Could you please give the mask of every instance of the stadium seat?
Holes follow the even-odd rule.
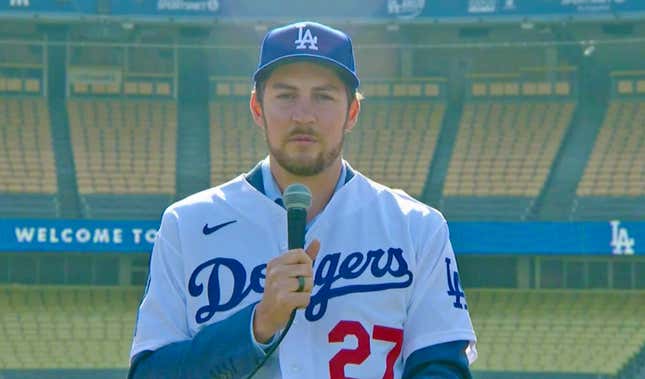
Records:
[[[411,195],[417,197],[422,194],[445,112],[445,105],[441,102],[410,100],[378,99],[365,101],[362,106],[362,112],[358,123],[346,138],[344,155],[355,168],[376,180],[391,187],[403,189]]]
[[[479,358],[472,367],[477,372],[508,372],[512,371],[533,372],[594,373],[615,375],[645,343],[645,321],[641,316],[644,311],[643,295],[638,292],[605,291],[601,292],[524,290],[472,289],[467,292],[468,305],[478,337]],[[5,286],[0,289],[0,369],[87,368],[126,368],[136,312],[142,289],[131,287],[81,287]]]
[[[571,100],[536,100],[512,99],[494,100],[482,99],[469,101],[465,104],[444,185],[440,209],[453,219],[499,219],[518,220],[525,219],[531,211],[532,204],[544,187],[551,166],[562,143],[564,135],[571,121],[575,105]],[[551,93],[552,87],[549,83],[523,83],[523,91],[532,94],[547,95]],[[494,202],[499,208],[490,207]]]
[[[637,98],[623,98],[611,100],[603,124],[597,136],[591,155],[577,189],[577,194],[572,211],[572,219],[605,220],[619,216],[640,221],[645,213],[645,146],[643,142],[645,138],[645,101]]]
[[[471,290],[468,294],[469,308],[478,337],[479,358],[472,367],[477,372],[554,372],[580,374],[586,373],[615,375],[645,343],[645,322],[640,315],[645,311],[642,294],[635,292],[605,292],[517,290],[483,290]]]
[[[177,118],[175,102],[157,100],[78,99],[67,102],[77,181],[83,212],[86,217],[101,218],[119,217],[132,218],[158,218],[162,211],[174,198],[175,190]]]
[[[169,102],[154,101],[88,100],[70,100],[68,104],[73,150],[78,178],[84,178],[78,188],[81,194],[104,193],[95,189],[93,183],[100,183],[102,177],[109,188],[112,183],[120,190],[112,189],[107,193],[132,194],[156,193],[161,194],[174,194],[175,189],[170,178],[174,179],[175,169],[176,135],[176,104]],[[147,183],[152,185],[144,186],[144,180],[148,178],[154,179]],[[166,187],[169,182],[172,186]]]
[[[127,368],[129,360],[129,350],[141,289],[128,287],[14,287],[0,287],[0,302],[2,309],[0,316],[0,369],[85,368]]]
[[[53,194],[57,191],[56,176],[48,109],[45,99],[0,98],[0,140],[4,145],[0,152],[0,192],[44,193]],[[13,191],[12,188],[20,188]]]
[[[209,108],[210,114],[210,123],[211,181],[211,185],[219,185],[249,170],[260,160],[268,154],[264,137],[261,131],[252,120],[248,106],[248,98],[232,97],[230,98],[219,98],[210,104]]]
[[[0,98],[0,161],[0,215],[7,217],[56,217],[59,213],[56,194],[57,190],[57,177],[52,140],[49,114],[46,99],[42,98]]]

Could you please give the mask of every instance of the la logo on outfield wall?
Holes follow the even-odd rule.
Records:
[[[620,227],[620,220],[611,220],[610,223],[612,230],[612,239],[610,244],[613,248],[612,254],[617,255],[634,255],[634,250],[635,241],[633,238],[629,238],[628,230],[624,227]]]

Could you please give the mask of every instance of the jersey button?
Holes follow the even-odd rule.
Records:
[[[298,365],[294,364],[291,365],[291,370],[293,373],[297,373],[300,372],[300,367]]]

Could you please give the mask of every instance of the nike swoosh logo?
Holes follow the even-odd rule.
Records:
[[[209,227],[207,222],[204,226],[202,231],[204,235],[209,235],[226,226],[234,223],[238,221],[237,220],[233,220],[228,222],[227,222],[216,225],[212,227]]]

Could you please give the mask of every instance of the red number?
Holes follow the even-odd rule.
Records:
[[[386,370],[382,379],[394,379],[394,365],[401,352],[403,339],[403,330],[399,329],[376,325],[373,327],[373,339],[391,342],[395,344],[392,350],[386,355]]]
[[[328,341],[331,343],[343,342],[348,335],[352,335],[356,337],[358,341],[358,346],[354,349],[342,349],[329,361],[330,379],[353,379],[345,376],[344,367],[347,364],[361,364],[370,354],[370,336],[363,326],[358,321],[344,321],[339,322],[328,334]]]
[[[342,320],[328,333],[328,342],[333,343],[344,342],[346,337],[350,335],[356,337],[359,345],[354,349],[341,349],[329,362],[330,379],[353,379],[345,375],[344,367],[348,364],[360,364],[366,360],[371,353],[370,344],[370,336],[363,326],[358,321],[352,321]],[[400,354],[402,349],[403,335],[404,330],[377,325],[373,328],[373,336],[374,340],[385,341],[394,343],[394,346],[386,356],[386,368],[383,379],[394,379],[394,365]]]

